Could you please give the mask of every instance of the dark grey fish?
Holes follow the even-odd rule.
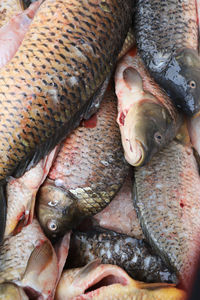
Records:
[[[165,89],[176,105],[189,115],[193,115],[200,110],[200,60],[198,56],[198,31],[197,0],[153,0],[137,0],[135,17],[134,21],[135,25],[136,42],[140,53],[151,74],[160,85]]]
[[[122,267],[130,276],[134,276],[134,279],[149,282],[176,282],[176,275],[168,269],[159,256],[153,254],[152,249],[148,246],[144,240],[139,240],[122,234],[118,234],[112,231],[90,231],[86,233],[80,232],[75,232],[72,237],[70,250],[69,253],[69,258],[67,261],[69,267],[80,267],[97,258],[101,259],[102,263],[107,264],[113,264]]]

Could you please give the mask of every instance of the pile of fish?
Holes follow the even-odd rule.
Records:
[[[200,179],[199,175],[200,151],[200,0],[174,0],[123,0],[7,0],[0,3],[0,191],[0,299],[55,299],[59,300],[72,299],[109,299],[186,300],[191,291],[200,255]]]

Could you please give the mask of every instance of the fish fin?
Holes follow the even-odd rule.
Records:
[[[23,278],[22,283],[26,282],[30,280],[30,278],[34,280],[35,276],[39,276],[40,274],[46,267],[50,262],[52,260],[53,254],[53,250],[49,240],[45,241],[33,250],[29,258],[25,272]]]
[[[103,99],[104,94],[107,88],[108,84],[110,80],[111,74],[109,74],[106,78],[104,82],[102,83],[93,96],[90,101],[90,103],[84,115],[84,119],[88,119],[95,113],[96,113],[99,107],[101,102]]]
[[[80,280],[84,278],[93,270],[98,266],[101,264],[101,260],[98,258],[90,262],[85,266],[82,268],[80,270],[76,275],[74,281],[72,282],[76,285],[77,282],[78,284]]]
[[[0,188],[0,244],[2,243],[4,236],[6,224],[7,208],[6,191],[5,189],[6,185],[1,185]]]

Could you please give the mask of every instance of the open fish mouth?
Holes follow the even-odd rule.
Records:
[[[96,269],[92,277],[91,275],[90,281],[87,277],[84,284],[81,280],[80,282],[81,286],[84,285],[84,291],[83,292],[83,293],[73,298],[74,300],[89,299],[93,298],[95,296],[100,294],[103,290],[104,289],[111,285],[121,285],[126,286],[131,283],[127,275],[123,270],[112,265],[99,265]]]

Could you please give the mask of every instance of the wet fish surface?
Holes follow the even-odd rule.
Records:
[[[23,41],[14,57],[0,72],[0,103],[1,107],[0,118],[0,137],[1,141],[0,156],[0,181],[2,185],[10,175],[18,177],[34,165],[52,149],[73,129],[77,127],[82,117],[89,117],[91,112],[99,105],[94,101],[98,94],[98,101],[103,93],[130,25],[132,8],[132,1],[108,1],[101,3],[94,1],[45,0],[41,5]],[[5,199],[1,197],[1,229],[2,233],[5,221]]]
[[[138,280],[141,280],[147,282],[176,282],[176,277],[174,273],[170,271],[158,256],[153,254],[151,249],[144,240],[140,240],[110,231],[103,232],[94,230],[89,232],[75,232],[72,236],[72,241],[67,262],[67,267],[79,267],[97,258],[101,259],[101,262],[107,264],[112,264],[117,265],[124,269],[128,274]]]
[[[113,299],[140,300],[144,299],[153,300],[159,299],[176,300],[181,300],[185,299],[185,292],[176,288],[173,284],[157,283],[145,283],[137,281],[128,276],[126,272],[116,265],[112,265],[106,264],[102,265],[98,260],[94,260],[83,267],[65,270],[58,285],[55,297],[55,300],[74,299],[100,299]]]
[[[197,4],[197,0],[186,0],[180,1],[176,0],[162,1],[157,0],[153,1],[136,0],[136,11],[134,19],[136,40],[139,51],[143,59],[151,74],[155,79],[167,92],[177,106],[188,115],[193,115],[200,110],[200,60],[198,56],[198,27]]]
[[[69,135],[62,144],[60,151],[44,183],[39,191],[37,199],[37,215],[41,225],[48,236],[53,237],[61,235],[67,230],[73,228],[79,224],[84,217],[96,214],[109,204],[121,187],[128,173],[130,167],[124,158],[119,128],[116,122],[117,110],[117,100],[113,90],[106,91],[106,93],[100,107],[99,111],[88,120],[83,122],[74,132]]]
[[[181,123],[181,116],[177,112],[166,93],[160,88],[150,76],[144,65],[143,61],[138,54],[136,48],[132,48],[120,61],[117,66],[115,74],[115,89],[118,100],[118,114],[117,121],[120,129],[122,142],[126,159],[132,166],[141,166],[148,162],[154,154],[167,144],[174,138]]]
[[[151,245],[160,256],[176,273],[180,279],[182,284],[188,288],[190,286],[198,260],[199,253],[200,221],[200,182],[198,166],[193,154],[193,151],[190,144],[175,139],[164,149],[159,152],[146,166],[135,169],[135,191],[134,204],[145,236]]]

